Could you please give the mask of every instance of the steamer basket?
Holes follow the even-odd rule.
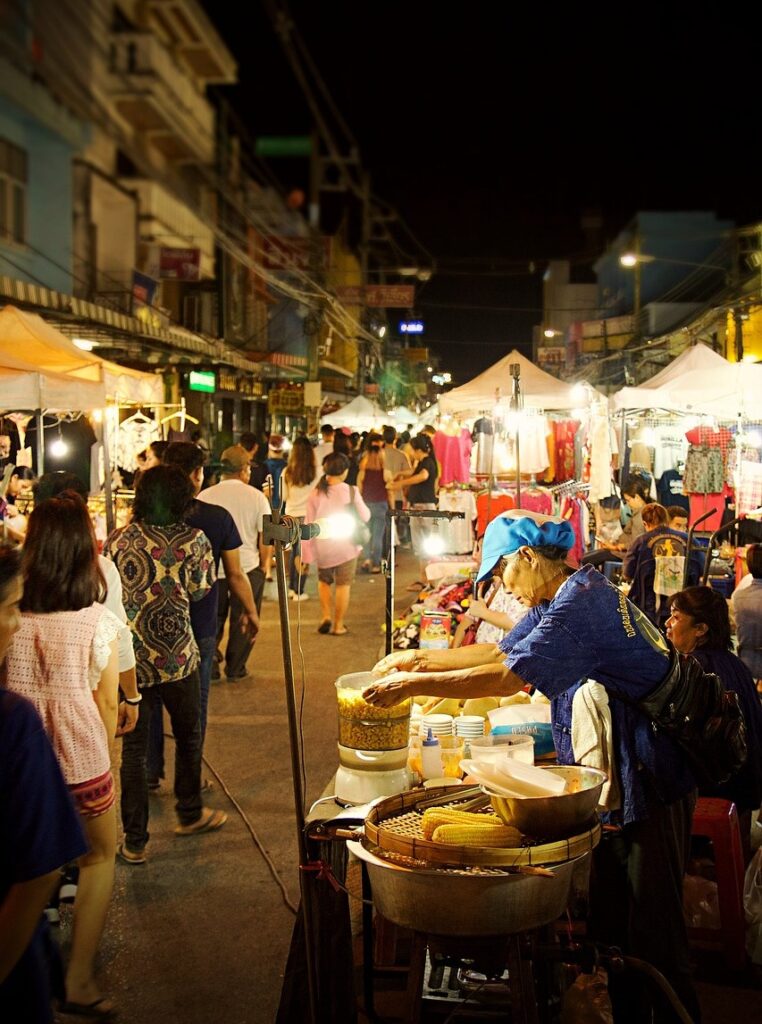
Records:
[[[518,845],[503,848],[448,845],[425,840],[422,830],[422,803],[429,804],[438,799],[442,806],[457,808],[472,802],[446,786],[439,789],[415,789],[381,801],[372,807],[365,820],[365,835],[368,843],[387,854],[410,859],[426,866],[447,865],[459,867],[478,866],[511,867],[555,865],[576,859],[594,849],[600,840],[601,828],[599,822],[575,835],[553,842],[537,842],[517,832]]]
[[[408,868],[381,859],[359,842],[348,841],[348,849],[367,865],[376,911],[399,926],[430,934],[446,936],[502,936],[530,930],[553,922],[565,911],[577,859],[556,865],[549,874],[530,875],[505,871],[462,870],[450,871],[440,868]]]

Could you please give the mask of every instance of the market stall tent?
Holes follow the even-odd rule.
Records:
[[[569,409],[586,405],[591,390],[563,382],[538,367],[515,349],[469,382],[440,395],[438,402],[441,413],[475,416],[483,412],[491,413],[498,397],[506,407],[512,393],[512,379],[509,366],[517,363],[520,367],[520,385],[524,407],[542,410]]]
[[[46,375],[49,385],[38,394],[39,402],[35,405],[11,403],[4,390],[0,401],[5,408],[87,411],[105,406],[106,401],[157,403],[162,402],[162,382],[157,376],[122,367],[103,359],[94,353],[81,350],[68,337],[37,315],[7,305],[0,310],[0,366],[18,370],[19,359],[25,365],[20,369]],[[77,391],[62,391],[63,377],[74,383],[91,383],[98,386],[100,397],[96,403],[96,389],[84,387]],[[50,390],[57,379],[56,391]]]
[[[56,413],[75,410],[85,412],[103,408],[106,404],[106,389],[102,382],[81,380],[62,374],[49,372],[41,373],[31,364],[2,353],[0,357],[0,411],[7,412],[33,411],[39,409]]]
[[[358,431],[379,429],[389,420],[389,416],[377,404],[362,396],[357,396],[344,406],[328,416],[322,418],[322,423],[329,423],[335,427],[347,427]]]
[[[648,409],[659,409],[696,415],[710,415],[719,420],[732,421],[740,416],[745,419],[762,420],[762,364],[730,363],[702,343],[685,351],[658,374],[638,387],[626,387],[612,396],[611,407],[616,411],[632,411]]]

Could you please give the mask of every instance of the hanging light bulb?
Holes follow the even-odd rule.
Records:
[[[431,556],[437,556],[442,554],[445,549],[445,541],[439,531],[438,525],[435,520],[431,526],[431,531],[423,541],[422,546],[424,553]]]
[[[58,432],[58,437],[52,444],[50,450],[52,456],[56,458],[63,458],[69,451],[69,445],[63,440],[59,423]]]

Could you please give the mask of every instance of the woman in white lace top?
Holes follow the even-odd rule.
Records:
[[[90,851],[79,860],[80,875],[75,903],[71,951],[66,977],[66,1007],[70,1013],[89,1011],[88,1016],[105,1016],[111,1009],[96,985],[94,963],[112,893],[116,847],[115,793],[110,764],[118,710],[118,637],[124,626],[102,603],[106,590],[98,562],[94,532],[83,500],[71,491],[37,505],[30,518],[23,557],[24,583],[21,626],[11,642],[6,661],[7,687],[32,701],[42,719],[86,833]]]

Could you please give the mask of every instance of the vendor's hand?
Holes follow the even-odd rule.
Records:
[[[485,601],[478,599],[474,599],[468,606],[466,614],[470,617],[476,620],[482,619],[488,610],[488,607]]]
[[[138,705],[130,705],[123,701],[119,703],[118,708],[116,736],[121,736],[134,730],[137,724],[140,709]]]
[[[390,707],[400,703],[412,695],[410,691],[412,681],[409,673],[400,672],[392,675],[382,682],[374,683],[363,691],[363,699],[370,704],[384,707]]]
[[[387,676],[393,673],[404,672],[412,672],[420,670],[420,655],[418,650],[409,650],[396,652],[389,655],[384,658],[373,667],[372,672],[373,676]]]

